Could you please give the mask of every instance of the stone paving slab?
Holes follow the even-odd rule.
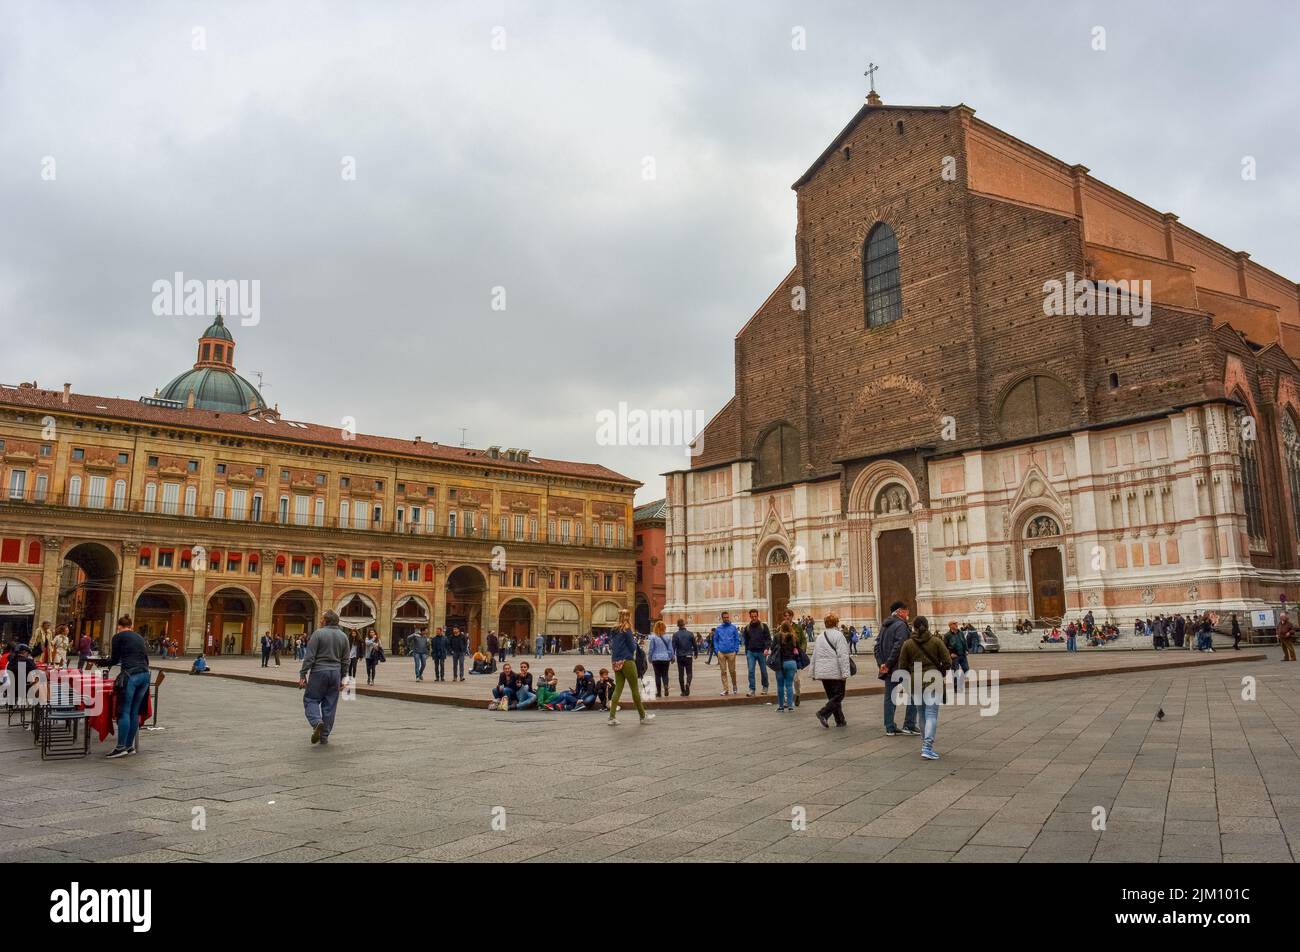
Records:
[[[42,763],[25,730],[0,728],[0,863],[27,862],[845,862],[1294,862],[1300,845],[1300,666],[1279,663],[1277,650],[1238,664],[1163,669],[1001,685],[996,716],[958,705],[941,710],[936,763],[919,758],[919,738],[882,736],[879,696],[850,698],[848,728],[823,730],[807,702],[792,715],[740,703],[701,709],[667,707],[645,727],[628,714],[612,729],[600,714],[489,713],[466,707],[432,706],[375,694],[344,702],[331,745],[311,747],[299,697],[276,686],[223,678],[169,679],[162,731],[146,734],[140,755],[108,762],[99,744],[90,759]],[[1255,679],[1256,699],[1243,700],[1243,677]]]
[[[997,671],[1000,684],[1027,683],[1160,669],[1176,669],[1237,662],[1259,662],[1269,655],[1259,648],[1236,651],[1224,647],[1208,653],[1171,649],[1165,650],[1105,648],[1082,650],[1073,654],[1061,651],[984,653],[968,656],[973,671]],[[413,658],[396,656],[380,666],[375,686],[358,683],[357,694],[486,709],[498,677],[467,675],[464,681],[434,682],[432,666],[427,667],[425,681],[415,681]],[[766,705],[775,703],[775,682],[767,693],[756,680],[757,696],[735,695],[720,697],[721,679],[717,665],[705,665],[703,657],[695,663],[691,696],[680,697],[676,667],[672,669],[671,696],[659,699],[643,694],[646,706],[655,710],[743,705]],[[280,664],[262,668],[259,656],[217,656],[211,659],[212,674],[203,676],[296,687],[300,663],[287,655]],[[582,664],[591,672],[610,667],[609,656],[571,653],[535,658],[527,656],[509,658],[513,667],[526,660],[535,675],[548,667],[555,668],[562,687],[571,685],[574,665]],[[849,682],[847,697],[861,697],[883,693],[883,684],[872,675],[873,657],[865,651],[856,657],[860,674]],[[186,658],[167,659],[154,657],[150,664],[164,671],[187,675],[192,661]],[[743,654],[737,661],[742,690],[746,689]],[[810,678],[801,678],[813,693],[819,693]]]

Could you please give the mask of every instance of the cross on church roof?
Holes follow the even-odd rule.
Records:
[[[870,90],[866,98],[867,104],[874,106],[881,106],[881,100],[875,89],[874,82],[874,73],[880,68],[874,62],[869,64],[867,69],[863,74],[869,79],[870,85]]]

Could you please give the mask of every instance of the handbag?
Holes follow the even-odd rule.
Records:
[[[797,654],[796,661],[798,670],[802,670],[808,667],[811,662],[808,651],[798,651],[796,648]]]
[[[777,649],[769,653],[766,663],[768,668],[776,672],[781,670],[782,663],[780,659],[780,651]]]

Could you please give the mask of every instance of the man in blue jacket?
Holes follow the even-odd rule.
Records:
[[[714,629],[713,646],[719,660],[723,688],[722,696],[727,696],[732,693],[738,693],[738,685],[735,660],[740,644],[740,633],[731,621],[729,612],[724,611],[721,615],[721,624]],[[730,685],[728,681],[728,672],[730,672]]]
[[[901,731],[895,727],[894,720],[896,706],[893,694],[896,688],[895,675],[902,646],[912,634],[908,623],[909,609],[903,601],[895,601],[890,607],[890,616],[884,624],[877,638],[875,648],[875,658],[880,667],[879,677],[886,682],[884,696],[884,726],[887,737],[902,734],[916,735],[920,733],[917,728],[917,706],[910,686],[903,727]]]

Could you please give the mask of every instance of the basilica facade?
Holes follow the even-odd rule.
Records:
[[[735,394],[701,434],[690,469],[666,473],[666,615],[706,629],[722,611],[758,607],[766,618],[836,610],[846,622],[877,624],[896,599],[942,623],[952,618],[1005,628],[1025,617],[1043,624],[1087,613],[1122,624],[1158,612],[1275,607],[1300,586],[1300,286],[1178,221],[975,117],[970,107],[889,107],[873,95],[794,186],[798,205],[795,263],[735,339]]]

